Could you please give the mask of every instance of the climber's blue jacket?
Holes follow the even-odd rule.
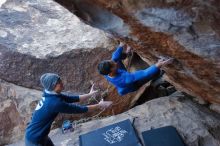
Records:
[[[122,57],[123,47],[117,47],[116,51],[113,52],[112,57],[111,59],[116,62],[119,66],[119,67],[117,71],[117,75],[114,77],[110,77],[109,75],[105,75],[105,78],[116,87],[118,92],[120,95],[124,95],[128,93],[136,91],[138,89],[136,85],[136,83],[142,80],[148,80],[148,81],[152,79],[152,77],[160,71],[160,69],[154,65],[153,65],[148,68],[144,70],[134,71],[136,72],[131,72],[131,73],[127,71],[123,63],[122,62]]]
[[[63,94],[58,94],[54,92],[46,91],[44,91],[42,98],[39,102],[33,114],[31,121],[28,125],[26,129],[25,138],[30,141],[36,143],[41,142],[44,138],[48,136],[52,123],[58,114],[59,113],[70,113],[68,114],[75,113],[84,113],[88,111],[88,109],[86,106],[82,106],[75,104],[72,103],[75,102],[79,102],[79,96],[71,96]]]

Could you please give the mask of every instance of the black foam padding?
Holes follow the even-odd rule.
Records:
[[[171,126],[167,126],[165,127],[160,128],[156,129],[153,129],[148,131],[142,132],[143,139],[145,144],[145,146],[186,146],[180,136],[175,128]]]
[[[141,146],[135,132],[130,120],[125,120],[108,126],[107,126],[93,131],[82,135],[81,134],[79,138],[80,142],[80,146]]]

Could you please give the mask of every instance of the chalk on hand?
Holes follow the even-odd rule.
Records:
[[[160,61],[161,60],[165,60],[163,61],[167,60],[172,61],[174,60],[174,58],[166,56],[159,56]]]

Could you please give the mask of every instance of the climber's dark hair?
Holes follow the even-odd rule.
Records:
[[[105,61],[101,61],[98,65],[98,70],[100,74],[104,75],[108,75],[111,71],[111,66],[112,68],[110,61],[108,60],[103,60]]]

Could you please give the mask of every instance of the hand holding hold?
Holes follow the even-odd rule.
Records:
[[[122,42],[120,42],[119,47],[124,47],[125,44]]]
[[[128,44],[127,47],[126,54],[130,55],[132,50],[132,49]]]
[[[172,63],[174,59],[172,58],[168,58],[162,57],[164,58],[161,57],[156,64],[157,68],[158,66],[159,68]]]

